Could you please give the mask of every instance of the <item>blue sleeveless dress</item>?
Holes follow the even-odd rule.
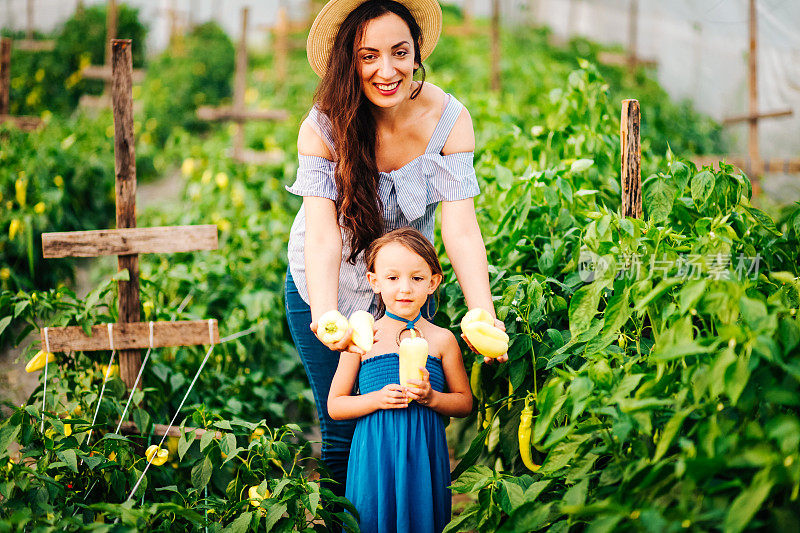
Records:
[[[412,401],[406,409],[379,410],[357,419],[351,446],[347,475],[346,496],[354,505],[359,514],[359,524],[362,532],[411,532],[418,533],[441,532],[451,518],[450,466],[443,419],[439,414],[427,407]],[[399,383],[399,359],[395,352],[371,357],[363,361],[360,367],[358,381],[361,395],[378,390],[391,383]],[[429,356],[426,364],[432,389],[441,392],[445,391],[446,383],[440,358]]]

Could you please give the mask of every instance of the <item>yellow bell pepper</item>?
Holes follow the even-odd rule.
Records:
[[[259,485],[254,485],[249,488],[248,493],[249,501],[252,506],[259,507],[262,500],[270,497],[270,493],[269,489],[265,487],[265,495],[258,492]]]
[[[54,354],[50,352],[45,352],[40,350],[26,365],[25,369],[28,373],[37,371],[43,369],[45,365],[54,362],[55,358]]]
[[[427,358],[429,353],[427,341],[421,337],[417,337],[415,332],[412,329],[411,336],[406,338],[401,341],[398,352],[399,360],[399,367],[400,385],[404,387],[409,386],[408,380],[419,380],[423,379],[423,374],[420,368],[426,366]]]
[[[374,317],[367,311],[359,310],[350,315],[349,326],[353,329],[352,340],[354,344],[366,352],[371,350],[374,340],[373,335]]]
[[[508,351],[508,345],[509,337],[505,332],[494,326],[494,320],[489,312],[479,308],[471,309],[462,319],[461,324],[462,332],[466,335],[467,339],[480,354],[492,358],[496,358],[501,356]]]
[[[341,340],[344,336],[349,326],[348,320],[337,310],[331,310],[322,315],[319,321],[317,330],[318,336],[323,343],[335,343]]]
[[[166,463],[168,459],[169,455],[169,450],[161,448],[155,444],[148,447],[145,453],[145,455],[149,462],[156,466],[160,466]]]

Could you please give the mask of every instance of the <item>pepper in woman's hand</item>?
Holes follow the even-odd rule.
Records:
[[[326,344],[338,342],[343,338],[348,329],[349,325],[348,320],[337,310],[331,310],[322,315],[317,326],[317,333],[320,340]]]

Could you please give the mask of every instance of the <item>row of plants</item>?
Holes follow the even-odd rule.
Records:
[[[776,221],[751,204],[750,180],[732,167],[698,169],[668,152],[664,159],[645,154],[643,192],[645,216],[642,220],[621,217],[616,166],[618,120],[607,115],[606,88],[594,67],[572,73],[566,88],[551,100],[558,109],[546,117],[554,129],[513,131],[514,140],[483,152],[477,167],[485,185],[479,203],[492,269],[498,311],[511,337],[509,364],[496,367],[473,366],[472,383],[481,407],[457,435],[463,453],[453,490],[476,497],[451,523],[447,531],[566,531],[576,526],[590,531],[791,530],[800,522],[797,501],[800,476],[798,462],[800,331],[796,316],[800,300],[800,208],[788,205]],[[465,307],[459,290],[451,278],[445,307],[454,329]]]
[[[16,115],[69,114],[76,108],[83,94],[100,95],[105,82],[83,78],[82,70],[89,65],[103,65],[105,60],[106,40],[106,5],[86,6],[79,10],[61,26],[50,34],[35,34],[36,40],[54,40],[54,49],[47,51],[28,51],[12,47],[10,86],[10,113]],[[136,45],[133,49],[133,68],[140,68],[144,66],[147,29],[139,19],[139,10],[120,3],[117,14],[117,38],[132,39]],[[25,38],[25,32],[3,29],[0,34],[16,40]]]
[[[432,65],[429,78],[467,103],[477,129],[476,168],[484,191],[478,199],[499,313],[512,337],[509,364],[496,367],[475,366],[465,349],[478,405],[452,440],[461,458],[455,490],[476,500],[453,519],[449,530],[564,530],[584,522],[588,528],[713,528],[726,519],[735,527],[758,527],[766,520],[791,519],[791,463],[779,469],[791,454],[772,454],[756,467],[726,464],[729,450],[751,460],[759,426],[763,435],[791,435],[785,427],[771,430],[769,410],[777,403],[792,418],[791,405],[740,393],[734,402],[709,377],[697,392],[684,384],[728,346],[735,314],[718,315],[728,292],[767,304],[787,339],[774,341],[780,352],[791,344],[793,317],[782,296],[766,299],[775,275],[789,282],[797,248],[797,213],[770,227],[770,217],[749,205],[748,180],[731,169],[701,173],[671,156],[655,157],[645,138],[645,208],[645,221],[618,218],[618,123],[607,81],[588,62],[575,72],[575,58],[554,64],[555,75],[531,78],[518,99],[490,95],[480,88],[486,69],[459,63]],[[237,166],[224,155],[232,137],[227,127],[212,129],[205,139],[179,129],[164,133],[166,160],[182,155],[185,196],[173,211],[143,215],[141,225],[216,223],[220,231],[220,251],[142,258],[142,315],[145,320],[218,318],[222,335],[245,330],[253,333],[216,347],[186,404],[184,425],[220,431],[194,445],[192,435],[173,442],[172,460],[149,470],[133,501],[124,501],[143,468],[143,453],[154,437],[116,436],[113,431],[125,400],[122,382],[112,378],[100,408],[95,444],[85,440],[109,353],[61,355],[51,366],[44,433],[39,431],[42,387],[0,428],[0,445],[17,441],[23,448],[0,476],[0,518],[11,523],[78,529],[94,519],[118,520],[129,529],[163,530],[171,527],[243,530],[254,528],[285,530],[353,524],[335,499],[302,468],[309,449],[301,435],[313,422],[313,405],[303,372],[284,323],[282,289],[288,228],[300,202],[283,191],[295,174],[294,148],[298,122],[247,126],[248,147],[283,152],[283,161],[267,167]],[[691,284],[670,279],[670,272],[617,280],[619,254],[636,252],[643,263],[662,254],[711,253],[724,238],[739,243],[732,252],[769,248],[771,277],[752,287],[732,279],[714,293],[708,280],[687,315],[677,294]],[[37,329],[44,325],[87,325],[115,320],[115,289],[111,280],[80,302],[65,288],[29,293],[4,293],[0,300],[0,330]],[[152,423],[169,421],[205,354],[204,348],[154,350],[132,416],[140,435],[151,435]],[[283,106],[300,117],[308,106],[314,81],[307,68],[292,67],[290,79],[281,84],[262,76],[272,57],[255,57],[250,105]],[[465,306],[452,276],[443,289],[442,325],[457,324]],[[532,418],[527,461],[542,467],[526,474],[520,451],[519,418],[524,409]],[[712,457],[698,435],[709,414],[718,416]],[[741,494],[763,495],[740,508],[756,510],[730,518],[724,513]],[[583,253],[611,266],[591,279],[580,259]],[[769,385],[783,403],[797,384],[786,379]],[[751,349],[752,383],[770,378]],[[691,337],[700,350],[682,353],[673,346]],[[743,354],[752,332],[743,326],[736,345]],[[259,510],[249,504],[251,487],[266,497]],[[532,111],[519,119],[519,100]],[[660,476],[672,468],[676,476],[667,483]],[[781,449],[793,441],[767,441]],[[681,355],[659,361],[661,352]],[[692,406],[679,422],[669,422]]]

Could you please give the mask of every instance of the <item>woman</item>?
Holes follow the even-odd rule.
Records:
[[[306,44],[309,63],[321,79],[315,97],[315,104],[301,126],[298,139],[299,167],[296,182],[286,190],[303,197],[303,204],[292,226],[288,248],[289,266],[286,283],[287,316],[291,332],[310,381],[320,421],[323,444],[322,457],[338,484],[330,489],[343,496],[354,420],[331,420],[327,410],[327,397],[341,351],[364,353],[350,342],[350,331],[340,342],[324,344],[316,336],[316,321],[328,310],[337,309],[346,316],[361,308],[376,313],[378,307],[367,280],[363,252],[374,239],[397,227],[412,226],[433,242],[435,208],[441,203],[442,239],[469,308],[482,307],[494,314],[485,249],[471,200],[479,191],[473,167],[474,133],[469,114],[457,100],[430,83],[424,83],[425,72],[422,61],[430,55],[441,32],[442,13],[437,0],[329,0],[315,19]],[[423,314],[429,319],[436,310],[431,301]],[[421,71],[421,81],[412,80],[417,71]]]

